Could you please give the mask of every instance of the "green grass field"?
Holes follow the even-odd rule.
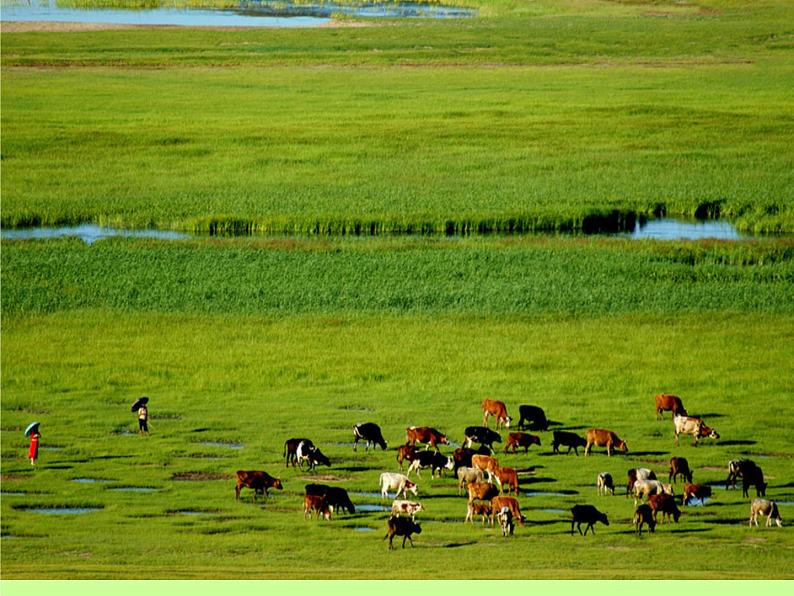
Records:
[[[631,221],[635,215],[717,213],[747,230],[794,230],[792,183],[792,6],[785,1],[481,1],[479,18],[452,22],[412,21],[307,30],[214,30],[2,31],[2,227],[83,222],[263,235],[259,238],[208,238],[169,242],[119,238],[86,245],[77,240],[1,242],[0,550],[2,579],[140,579],[257,579],[483,579],[483,568],[510,579],[791,579],[794,454],[790,439],[794,408],[794,245],[791,240],[663,242],[577,236],[487,235],[493,231],[574,230]],[[552,455],[550,431],[529,454],[499,455],[502,464],[525,470],[519,499],[528,524],[507,540],[494,528],[463,524],[467,505],[451,477],[419,479],[422,531],[412,548],[388,552],[377,477],[396,468],[395,451],[409,425],[435,425],[459,444],[465,427],[482,422],[479,404],[486,397],[501,398],[516,417],[519,404],[540,404],[558,429],[611,428],[629,443],[629,454]],[[609,470],[620,487],[630,467],[650,467],[666,480],[669,457],[684,456],[715,495],[705,506],[686,507],[680,521],[638,538],[632,528],[633,500],[596,494],[596,475]],[[750,457],[761,466],[784,519],[784,528],[748,528],[749,499],[722,488],[730,458]],[[722,435],[719,440],[675,447],[671,420],[655,420],[653,395],[673,391]],[[325,521],[303,519],[303,486],[313,480],[347,488],[360,511]],[[265,469],[285,482],[266,502],[234,499],[234,472],[240,469]],[[310,437],[333,461],[312,473],[283,466],[283,441],[298,436]],[[594,536],[570,536],[570,509],[576,503],[594,503],[610,517]],[[380,423],[390,449],[352,452],[353,423]],[[150,395],[151,435],[140,438],[129,406],[140,395]],[[42,449],[36,467],[29,465],[24,428],[33,420],[41,421]],[[58,508],[91,508],[80,514],[54,513]]]

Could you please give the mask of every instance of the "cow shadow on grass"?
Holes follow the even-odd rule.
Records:
[[[455,543],[451,543],[443,545],[443,548],[455,548],[467,546],[471,546],[479,543],[476,541],[469,541],[467,542]]]
[[[702,419],[724,418],[727,415],[716,413],[706,413],[702,414],[697,414],[697,418],[698,417]]]

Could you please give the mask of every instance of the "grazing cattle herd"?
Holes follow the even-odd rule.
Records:
[[[430,426],[410,426],[406,428],[406,442],[396,448],[399,470],[408,462],[407,473],[384,471],[378,476],[381,500],[394,496],[387,524],[390,550],[395,536],[401,536],[413,546],[412,535],[420,534],[422,530],[415,517],[426,509],[419,501],[407,499],[409,492],[417,499],[420,486],[409,478],[413,471],[419,479],[421,469],[430,469],[430,481],[444,476],[445,470],[458,480],[458,495],[467,494],[466,523],[480,516],[484,525],[498,523],[504,537],[514,536],[516,522],[523,527],[527,521],[520,508],[521,476],[533,473],[533,469],[518,469],[502,465],[494,453],[493,443],[502,443],[499,427],[509,428],[512,420],[503,401],[484,399],[481,404],[483,415],[482,425],[465,427],[463,444],[448,455],[441,454],[440,446],[452,445],[446,434]],[[693,483],[693,471],[687,458],[676,456],[669,459],[668,483],[661,482],[650,468],[632,468],[627,471],[626,497],[634,496],[633,526],[639,536],[647,525],[648,533],[655,533],[658,524],[678,522],[682,515],[675,486],[679,480],[684,483],[680,498],[681,507],[698,501],[702,507],[711,496],[714,483]],[[729,460],[725,489],[736,488],[737,479],[742,480],[742,496],[748,498],[748,490],[755,487],[756,497],[750,504],[749,526],[758,526],[758,516],[765,517],[767,528],[774,522],[781,528],[782,520],[778,504],[765,498],[767,485],[762,469],[749,458]],[[584,437],[569,430],[553,430],[551,444],[552,454],[560,454],[563,446],[578,456],[578,447],[584,447],[584,457],[590,456],[593,447],[604,447],[609,458],[616,451],[628,453],[627,442],[610,429],[588,428]],[[305,485],[304,517],[330,520],[335,513],[355,514],[356,507],[343,487],[310,483]],[[719,439],[720,435],[700,418],[688,415],[679,396],[662,393],[655,396],[656,418],[664,420],[664,412],[671,411],[676,447],[681,434],[692,435],[694,447],[701,438]],[[309,438],[290,438],[285,443],[282,455],[286,466],[297,466],[312,471],[318,465],[331,466],[331,462]],[[282,481],[263,471],[237,471],[235,493],[238,500],[242,488],[252,489],[254,502],[259,494],[267,498],[269,488],[283,490]],[[595,523],[610,524],[607,515],[591,504],[576,504],[570,509],[571,535],[575,529],[582,535],[595,534]],[[377,445],[386,451],[387,443],[378,424],[370,422],[353,426],[353,451],[362,440],[367,449]],[[519,427],[546,432],[552,424],[539,406],[519,405]],[[509,432],[503,453],[515,455],[522,446],[526,455],[532,445],[541,446],[541,437],[523,432]],[[613,475],[605,470],[596,476],[597,496],[616,495]],[[497,431],[488,427],[490,417],[495,418]]]

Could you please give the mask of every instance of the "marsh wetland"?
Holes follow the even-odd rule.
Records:
[[[464,18],[366,18],[326,4],[333,22],[320,27],[132,26],[104,28],[9,26],[2,4],[2,308],[0,481],[2,579],[134,579],[143,567],[151,579],[482,579],[470,562],[513,579],[662,579],[675,567],[678,579],[791,579],[794,454],[789,436],[794,415],[794,156],[792,6],[784,1],[554,1],[471,0],[455,4],[477,12]],[[496,453],[502,464],[522,471],[518,500],[528,523],[508,539],[495,527],[464,523],[466,501],[452,476],[418,479],[422,532],[408,548],[390,552],[384,538],[391,502],[380,500],[379,473],[398,470],[395,450],[411,425],[434,425],[451,438],[443,453],[462,443],[464,427],[481,423],[484,397],[503,400],[513,416],[521,403],[541,405],[554,424],[526,454]],[[683,507],[681,519],[638,537],[631,522],[635,504],[622,492],[628,468],[649,467],[665,479],[673,455],[687,457],[698,481],[715,489],[702,505]],[[729,460],[742,457],[758,462],[784,518],[783,528],[749,527],[749,497],[724,488]],[[653,395],[676,393],[721,436],[675,447],[672,420],[655,418]],[[584,433],[588,427],[611,428],[630,444],[629,453],[553,454],[552,430]],[[303,516],[304,485],[312,481],[347,488],[357,512],[317,521]],[[57,9],[229,8],[238,4],[221,0],[156,2],[63,0]],[[332,461],[311,471],[284,465],[284,442],[290,437],[310,437]],[[265,470],[284,482],[265,499],[234,495],[236,470]],[[592,536],[571,535],[571,506],[591,502],[610,517]],[[352,425],[371,420],[382,427],[389,449],[352,450]],[[150,396],[150,434],[141,436],[131,402]],[[40,421],[41,451],[31,466],[25,428]],[[616,496],[598,496],[594,480],[604,470],[616,478]]]

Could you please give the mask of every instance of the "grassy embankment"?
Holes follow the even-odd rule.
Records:
[[[547,12],[529,17],[506,5],[499,10],[508,16],[447,22],[405,21],[378,26],[300,30],[130,30],[3,34],[3,227],[94,221],[113,225],[238,232],[365,233],[571,229],[626,226],[635,214],[721,214],[745,229],[791,231],[794,179],[789,141],[792,130],[791,4],[718,2],[691,6],[683,17],[661,18],[667,4],[588,3],[580,14],[539,5]]]
[[[792,334],[791,257],[781,245],[667,245],[596,242],[535,241],[447,242],[317,243],[157,243],[120,240],[84,247],[77,242],[3,243],[4,306],[2,367],[3,577],[135,577],[143,564],[151,577],[375,577],[458,578],[474,556],[485,567],[511,559],[505,578],[666,577],[670,565],[683,570],[681,577],[790,577],[791,532],[746,528],[747,499],[717,487],[709,505],[687,509],[680,523],[638,540],[628,524],[634,505],[621,496],[596,498],[593,479],[607,469],[620,481],[630,466],[645,465],[663,473],[672,453],[690,458],[698,481],[721,483],[727,460],[742,455],[757,459],[768,475],[770,496],[784,503],[794,498],[790,441]],[[522,491],[564,492],[566,496],[520,496],[529,524],[508,542],[492,530],[462,524],[466,506],[452,479],[421,479],[419,497],[428,509],[414,550],[389,554],[383,541],[386,512],[364,512],[322,523],[302,519],[302,486],[312,479],[328,481],[357,493],[376,492],[379,472],[396,469],[393,452],[351,452],[351,424],[368,420],[380,423],[392,448],[402,441],[406,425],[432,423],[460,442],[463,427],[480,421],[479,401],[488,394],[504,399],[514,413],[521,402],[541,404],[560,428],[611,427],[628,440],[629,456],[550,456],[550,432],[530,454],[499,456],[504,464],[535,471],[523,478]],[[711,445],[674,447],[670,420],[655,421],[651,395],[662,390],[681,393],[688,408],[718,428],[723,439]],[[266,469],[284,479],[286,489],[264,504],[234,503],[232,473],[238,469]],[[282,441],[297,434],[312,437],[334,462],[313,475],[282,468]],[[594,502],[610,515],[611,524],[587,539],[567,534],[566,509],[578,502]],[[152,436],[137,438],[128,404],[142,393],[152,396]],[[35,471],[28,463],[22,429],[34,417],[42,422],[45,449]],[[55,517],[25,510],[24,506],[99,506],[100,512]],[[356,504],[379,504],[379,497],[355,494]],[[150,494],[111,490],[130,486],[155,488]]]

